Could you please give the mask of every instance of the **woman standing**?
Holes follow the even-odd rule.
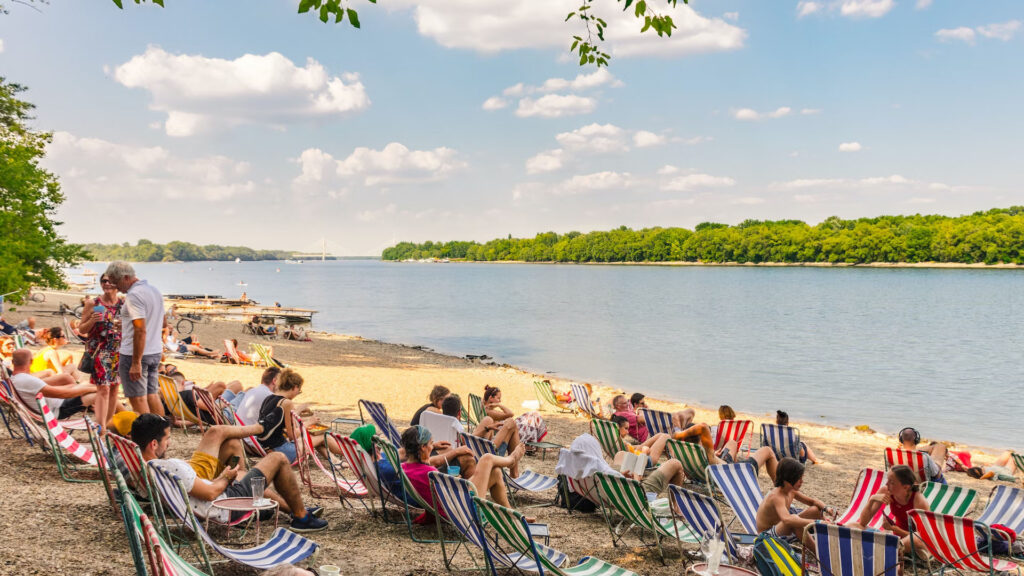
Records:
[[[104,275],[100,280],[102,291],[101,295],[84,303],[79,331],[87,336],[84,352],[93,356],[93,369],[89,381],[97,387],[97,395],[94,407],[96,419],[105,434],[110,418],[114,415],[118,394],[119,378],[118,374],[119,350],[121,339],[121,325],[120,312],[125,300],[119,296],[116,285]]]

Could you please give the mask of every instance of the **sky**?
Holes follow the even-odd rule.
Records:
[[[58,213],[64,236],[75,242],[183,241],[313,251],[323,242],[336,255],[374,255],[398,241],[488,240],[497,237],[658,226],[692,227],[705,220],[735,224],[747,219],[800,219],[813,224],[833,215],[848,218],[921,213],[955,215],[1024,203],[1024,73],[1024,4],[1016,0],[777,0],[692,0],[673,9],[657,0],[651,6],[672,16],[678,28],[669,40],[640,32],[641,24],[613,0],[594,0],[594,9],[609,22],[604,49],[612,55],[609,68],[580,67],[567,46],[582,25],[563,21],[579,0],[352,0],[363,26],[360,30],[296,14],[296,0],[169,0],[166,8],[127,1],[122,11],[108,1],[54,0],[35,9],[5,2],[11,13],[0,16],[0,75],[29,88],[23,97],[37,105],[34,128],[55,133],[43,164],[60,177],[67,200]]]

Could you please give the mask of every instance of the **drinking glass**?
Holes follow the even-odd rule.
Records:
[[[252,477],[250,480],[252,496],[252,502],[253,506],[263,506],[266,502],[264,498],[265,482],[265,478],[257,475]]]

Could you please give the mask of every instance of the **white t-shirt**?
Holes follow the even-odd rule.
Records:
[[[213,484],[205,479],[199,479],[194,469],[184,460],[171,458],[155,460],[158,465],[181,480],[186,492],[191,492],[196,481]],[[210,518],[216,521],[223,522],[229,521],[229,511],[213,508],[212,503],[195,497],[190,494],[189,498],[191,507],[197,516],[201,518]],[[222,494],[214,500],[224,499],[226,495]]]
[[[133,344],[134,330],[132,322],[137,319],[144,319],[146,327],[146,342],[142,355],[161,354],[163,347],[161,334],[164,320],[163,298],[159,290],[149,284],[144,280],[138,280],[129,288],[121,315],[122,323],[122,338],[119,353],[124,356],[131,356],[133,352]]]
[[[435,441],[445,441],[450,442],[453,447],[458,445],[458,434],[464,431],[464,427],[456,418],[428,411],[424,411],[420,417],[420,424],[429,430],[432,436]]]
[[[36,402],[36,395],[47,385],[44,381],[28,373],[19,373],[11,376],[11,381],[20,398],[35,412],[39,413]],[[60,398],[52,398],[44,397],[44,400],[47,404],[52,414],[56,417],[64,400]]]
[[[273,393],[267,386],[260,384],[252,389],[245,391],[241,403],[236,411],[236,413],[246,425],[254,424],[258,419],[261,406],[263,401]]]

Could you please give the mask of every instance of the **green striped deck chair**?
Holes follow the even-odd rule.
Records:
[[[469,403],[470,409],[468,413],[470,423],[475,426],[486,417],[486,413],[482,398],[476,394],[470,393],[469,396]]]
[[[1024,455],[1019,454],[1015,452],[1011,453],[1014,462],[1018,471],[1024,474]]]
[[[574,411],[563,406],[556,401],[549,382],[541,381],[534,381],[535,392],[540,405],[540,410],[544,410],[545,405],[553,407],[561,413],[570,413]]]
[[[590,423],[591,434],[596,438],[604,451],[609,458],[614,459],[618,452],[628,451],[620,434],[619,426],[609,420],[593,418]]]
[[[405,494],[402,510],[403,518],[412,540],[418,543],[439,543],[441,540],[423,539],[417,537],[413,529],[413,513],[418,512],[424,512],[436,516],[437,512],[432,504],[424,499],[416,490],[402,469],[397,448],[389,442],[379,437],[373,437],[373,443],[377,447],[395,471],[401,480]],[[458,544],[456,539],[445,543]]]
[[[599,473],[594,474],[599,491],[612,508],[633,525],[640,528],[641,534],[646,531],[654,534],[661,559],[664,563],[664,551],[661,545],[661,539],[665,537],[676,540],[679,545],[680,555],[682,556],[681,542],[696,543],[700,541],[699,536],[693,533],[683,521],[674,519],[671,515],[656,515],[652,508],[652,503],[648,501],[643,485],[639,481],[621,476]],[[618,546],[628,530],[615,531],[607,514],[606,518],[612,537],[613,545]]]
[[[974,489],[933,482],[927,482],[922,487],[922,494],[928,502],[929,510],[937,513],[961,517],[966,516],[973,508],[978,494]]]
[[[266,348],[262,344],[256,343],[251,343],[250,345],[251,349],[264,363],[266,367],[273,367],[286,368],[289,366],[274,359]]]
[[[706,453],[700,445],[674,439],[670,439],[667,443],[667,448],[671,457],[678,460],[682,463],[684,472],[691,484],[707,487],[707,468],[709,464]]]
[[[482,520],[494,529],[499,539],[511,546],[514,552],[533,558],[543,569],[542,574],[551,574],[555,576],[637,576],[635,573],[593,557],[583,557],[576,566],[561,567],[551,560],[548,555],[539,553],[541,546],[534,541],[525,518],[521,513],[475,496],[474,500]],[[493,575],[497,573],[493,560],[488,555],[488,562],[491,566]]]

